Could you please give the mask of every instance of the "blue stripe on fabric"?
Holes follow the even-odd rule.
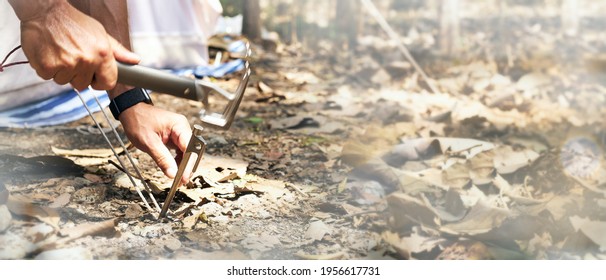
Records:
[[[66,123],[80,119],[89,115],[74,90],[70,90],[48,99],[5,111],[0,111],[0,127],[35,127],[57,125]],[[178,75],[193,75],[197,78],[210,77],[218,78],[244,69],[244,60],[238,59],[217,66],[211,65],[185,69],[169,70]],[[104,108],[109,105],[109,98],[104,91],[93,91],[88,89],[81,92],[81,93],[87,104],[93,112],[101,111],[94,99],[93,93],[96,93]],[[235,51],[240,51],[245,44],[236,42],[230,45],[230,50]]]

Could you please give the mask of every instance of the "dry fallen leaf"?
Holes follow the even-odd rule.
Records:
[[[384,185],[386,190],[395,190],[401,187],[399,177],[397,172],[398,170],[390,166],[380,159],[374,158],[357,167],[356,168],[353,173],[360,176],[364,179],[373,179],[377,180]]]
[[[400,166],[408,161],[413,161],[425,158],[426,159],[442,152],[440,148],[439,142],[435,139],[429,139],[421,138],[419,139],[414,139],[406,140],[401,144],[394,146],[392,150],[383,157],[384,161],[393,166]]]
[[[383,198],[385,195],[385,190],[382,185],[375,181],[354,181],[346,184],[346,188],[350,191],[351,195],[351,199],[358,205],[371,205],[383,202]]]
[[[192,178],[199,176],[203,176],[204,178],[213,182],[217,182],[227,176],[231,173],[236,173],[238,177],[243,178],[245,177],[248,165],[248,162],[240,159],[234,159],[226,157],[222,157],[214,156],[206,154],[201,161],[199,166],[194,174],[192,174]]]
[[[358,207],[351,205],[347,203],[344,203],[341,205],[343,209],[347,214],[348,215],[352,216],[357,214],[360,213],[364,212],[364,210]]]
[[[493,155],[492,151],[488,151],[479,154],[469,160],[470,172],[470,177],[475,185],[483,185],[487,184],[491,182],[494,176],[494,172]]]
[[[444,199],[443,210],[449,214],[453,217],[456,217],[456,219],[450,220],[446,220],[443,218],[447,215],[441,214],[440,217],[447,222],[454,222],[463,218],[467,211],[467,209],[464,204],[461,197],[460,193],[455,189],[451,188],[446,193]],[[439,212],[442,209],[438,208]]]
[[[274,92],[274,90],[269,86],[262,81],[259,81],[258,84],[259,90],[263,93],[270,94]]]
[[[218,180],[216,181],[219,183],[225,183],[232,180],[237,179],[239,178],[238,174],[234,172],[230,172],[229,174]]]
[[[306,232],[305,233],[305,238],[308,239],[315,240],[313,241],[318,240],[318,241],[323,239],[325,235],[329,235],[332,234],[332,229],[323,222],[321,221],[315,221],[311,223],[310,223],[308,228]]]
[[[539,156],[537,152],[527,149],[520,151],[514,151],[511,147],[507,146],[502,146],[494,149],[494,165],[498,173],[503,174],[510,174],[518,170],[523,167],[527,166],[534,162]]]
[[[344,163],[353,167],[357,167],[365,164],[369,161],[377,156],[386,147],[382,147],[373,143],[363,143],[357,140],[353,140],[347,142],[343,147],[342,151],[341,158]]]
[[[85,236],[93,236],[111,234],[115,233],[115,229],[116,219],[112,219],[101,222],[83,223],[78,225],[72,228],[64,228],[59,231],[59,235],[65,237],[66,239],[73,240]]]
[[[51,226],[56,230],[60,229],[59,228],[60,216],[58,211],[52,208],[38,205],[35,204],[27,198],[22,196],[16,196],[10,195],[8,199],[7,205],[9,209],[13,214],[34,218],[46,223]]]
[[[420,236],[417,232],[413,232],[410,236],[400,238],[397,233],[387,231],[382,233],[382,239],[392,246],[402,258],[407,259],[411,259],[412,254],[416,254],[430,251],[446,240],[442,238]]]
[[[495,186],[500,190],[502,194],[506,195],[511,198],[516,202],[523,205],[527,205],[538,204],[543,202],[542,200],[534,199],[529,191],[527,191],[523,185],[516,185],[515,187],[511,185],[501,176],[497,174],[493,181],[494,186]]]
[[[86,157],[101,158],[105,158],[114,156],[114,155],[111,149],[74,149],[70,150],[53,147],[50,147],[55,154],[63,156]],[[121,154],[124,150],[120,147],[114,148],[117,154]]]
[[[83,175],[83,177],[93,183],[106,183],[112,181],[109,179],[105,179],[98,175],[87,173]]]
[[[247,188],[255,192],[260,192],[264,194],[269,196],[274,199],[277,199],[285,195],[289,192],[286,186],[285,182],[278,180],[271,180],[262,178],[255,176],[248,176],[248,178],[254,178],[254,180],[250,181],[246,184],[246,188]]]
[[[442,260],[483,260],[494,259],[488,247],[484,243],[470,240],[457,242],[443,250],[437,259]]]
[[[397,145],[389,152],[383,156],[383,160],[393,166],[402,166],[406,161],[417,160],[427,160],[438,155],[443,155],[448,156],[446,160],[441,163],[441,168],[446,169],[455,164],[465,162],[465,160],[470,159],[483,152],[488,151],[494,148],[494,144],[488,142],[472,139],[439,137],[437,138],[422,138],[406,140],[401,144]]]
[[[381,234],[382,239],[393,248],[396,252],[402,259],[407,259],[405,260],[411,259],[411,254],[410,250],[404,246],[406,245],[401,243],[401,240],[398,234],[390,231],[386,231]]]
[[[4,232],[10,225],[11,224],[12,216],[6,205],[0,205],[0,233]]]
[[[480,153],[492,150],[495,146],[494,144],[487,142],[473,139],[451,138],[435,138],[439,141],[441,149],[443,153],[451,157],[444,163],[443,168],[444,169],[457,162],[461,162],[456,158],[461,157],[465,159],[470,159],[474,157]]]
[[[116,233],[115,227],[117,220],[115,219],[112,219],[101,222],[87,223],[80,224],[72,228],[61,229],[59,232],[59,235],[64,237],[57,239],[50,239],[39,243],[36,252],[40,252],[54,249],[62,246],[70,242],[83,237],[88,236],[108,235],[112,235]]]
[[[415,198],[403,193],[393,193],[386,198],[389,206],[389,211],[393,218],[393,225],[394,229],[402,229],[412,225],[420,224],[426,226],[435,227],[439,226],[441,222],[437,214],[428,202]]]
[[[550,77],[546,75],[541,73],[534,72],[525,75],[520,78],[516,84],[516,88],[521,91],[527,91],[535,89],[548,84],[552,81]]]
[[[345,252],[339,252],[330,254],[318,255],[305,254],[301,252],[297,252],[296,254],[295,252],[295,256],[300,258],[304,260],[337,260],[341,259],[345,256]]]
[[[572,194],[567,195],[554,195],[543,200],[541,204],[533,205],[529,205],[523,208],[522,208],[524,212],[533,215],[537,216],[543,211],[548,211],[551,215],[554,221],[559,221],[570,213],[574,213],[578,211],[579,206],[583,204],[583,197],[579,194],[580,195]]]
[[[470,210],[468,214],[459,222],[447,224],[441,227],[442,231],[453,234],[464,234],[475,235],[488,232],[491,230],[500,226],[502,222],[513,215],[509,210],[488,205],[488,203],[483,200],[479,200]]]
[[[471,179],[469,169],[469,167],[465,164],[458,163],[451,166],[443,172],[443,180],[445,184],[453,188],[457,189],[461,189],[469,185]]]
[[[586,218],[582,218],[578,216],[570,217],[570,221],[575,231],[581,232],[597,245],[602,252],[606,251],[606,235],[604,234],[606,231],[606,222],[600,221],[594,221]]]
[[[52,203],[48,205],[51,208],[61,208],[68,204],[69,203],[71,198],[71,194],[67,193],[64,193],[55,198]]]

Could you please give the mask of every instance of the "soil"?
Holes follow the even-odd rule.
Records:
[[[420,11],[407,13],[397,30],[431,80],[426,82],[376,25],[367,26],[356,47],[322,41],[274,45],[268,52],[256,45],[252,62],[254,72],[232,127],[227,132],[205,128],[206,152],[192,181],[178,190],[168,219],[157,220],[157,210],[148,208],[123,170],[118,169],[107,145],[89,118],[60,126],[26,129],[0,129],[0,259],[85,259],[605,259],[606,242],[601,238],[606,219],[603,213],[606,180],[604,114],[606,91],[602,83],[604,58],[603,28],[588,24],[574,40],[562,31],[546,10],[517,6],[497,18],[468,15],[482,10],[470,10],[461,24],[462,48],[457,54],[438,53],[432,39],[439,22]],[[130,153],[151,188],[161,206],[172,181],[165,177],[148,155],[131,147]],[[154,105],[185,115],[192,125],[199,123],[200,104],[154,93]],[[240,73],[212,81],[229,91],[237,88]],[[501,22],[501,28],[486,28],[492,22]],[[224,103],[212,101],[218,111]],[[440,91],[432,92],[430,82]],[[124,152],[119,157],[127,163]]]
[[[205,217],[189,228],[185,226],[182,219],[156,221],[157,213],[150,213],[129,184],[120,185],[116,182],[125,174],[109,163],[110,158],[87,162],[81,160],[91,157],[73,157],[56,155],[51,148],[69,149],[108,149],[107,145],[89,118],[60,126],[28,129],[1,129],[0,134],[4,185],[12,196],[35,197],[33,203],[49,206],[67,194],[68,200],[56,209],[61,217],[57,227],[64,229],[115,218],[115,233],[110,236],[86,236],[52,249],[67,248],[84,248],[94,259],[143,259],[220,258],[283,259],[335,257],[340,258],[383,258],[380,239],[377,233],[363,225],[353,226],[352,221],[359,218],[354,215],[348,216],[341,204],[348,199],[347,195],[337,193],[336,185],[346,179],[348,168],[339,164],[327,167],[326,141],[345,141],[347,134],[334,134],[324,137],[273,129],[267,121],[293,115],[299,110],[301,104],[258,103],[258,99],[265,97],[254,87],[249,89],[240,109],[236,120],[229,131],[205,130],[203,136],[207,141],[206,156],[212,156],[219,166],[222,159],[239,160],[246,166],[246,176],[257,177],[260,183],[271,181],[279,182],[276,193],[256,192],[236,194],[232,197],[213,194],[193,207],[202,209]],[[155,105],[189,116],[192,125],[197,123],[198,104],[158,94],[153,94]],[[148,155],[131,148],[131,153],[146,178],[151,178],[158,185],[170,186],[172,181],[164,177]],[[15,216],[8,232],[33,241],[27,232],[29,227],[38,224],[39,220]],[[25,255],[15,255],[8,258],[35,258],[41,251],[30,248]],[[323,221],[325,229],[308,233],[310,222]],[[285,91],[302,85],[282,82],[283,86],[276,87],[276,91]],[[219,85],[229,88],[239,81],[235,77],[228,81],[218,81]],[[381,210],[364,218],[383,219]],[[280,70],[256,68],[257,75],[266,71],[276,72]],[[176,209],[184,203],[177,197],[172,208]],[[160,204],[165,196],[156,194]],[[96,118],[103,118],[98,112]]]

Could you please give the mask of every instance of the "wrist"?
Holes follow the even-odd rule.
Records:
[[[16,15],[21,22],[28,21],[34,19],[39,18],[48,14],[54,9],[63,7],[70,4],[65,0],[7,0],[12,7]]]
[[[141,88],[134,88],[123,93],[112,99],[109,105],[110,110],[113,116],[116,120],[120,120],[122,113],[126,112],[130,109],[142,103],[149,105],[153,105],[151,98],[146,90]]]
[[[133,86],[130,86],[118,83],[115,88],[112,89],[107,91],[107,93],[110,99],[114,99],[118,96],[134,88]]]

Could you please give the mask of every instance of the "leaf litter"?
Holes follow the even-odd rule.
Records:
[[[80,120],[48,133],[49,129],[1,130],[2,143],[26,143],[20,147],[1,148],[0,179],[0,257],[5,259],[38,258],[151,259],[510,259],[602,259],[605,255],[604,225],[605,187],[603,118],[606,90],[599,80],[600,72],[588,72],[579,60],[567,60],[580,45],[591,45],[593,50],[603,51],[606,46],[595,39],[604,29],[587,28],[588,35],[571,41],[541,14],[536,19],[523,18],[512,23],[507,34],[482,28],[487,18],[472,16],[466,19],[479,23],[464,26],[467,45],[454,57],[437,56],[433,28],[414,20],[399,27],[401,36],[433,78],[440,92],[431,93],[409,63],[377,32],[360,36],[355,58],[334,45],[318,44],[311,49],[296,44],[282,46],[277,54],[258,48],[259,65],[232,129],[226,132],[205,131],[209,147],[200,167],[190,183],[181,187],[171,208],[176,220],[161,224],[145,209],[121,170],[108,162],[111,153],[95,135],[81,135],[79,127],[92,125],[89,120]],[[162,202],[171,183],[146,155],[133,149],[133,155]],[[155,94],[155,103],[194,117],[199,109],[193,103]],[[488,36],[511,36],[499,43],[484,41]],[[215,81],[225,87],[235,86],[236,79]],[[599,60],[587,54],[593,68],[599,69]],[[53,142],[52,147],[38,139],[41,134]],[[520,5],[518,11],[539,9]],[[423,9],[407,15],[421,16]]]

